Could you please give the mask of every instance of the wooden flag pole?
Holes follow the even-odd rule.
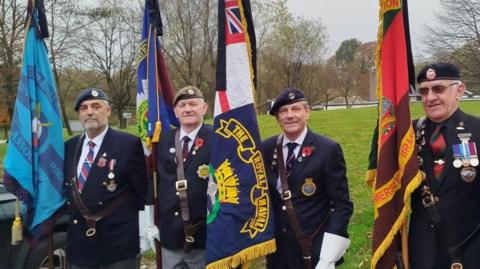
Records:
[[[402,224],[401,231],[401,246],[402,258],[404,266],[405,269],[409,269],[409,261],[408,242],[408,230],[407,223],[406,221]]]
[[[159,205],[158,192],[158,184],[156,156],[156,144],[158,143],[152,143],[152,152],[151,150],[152,155],[150,156],[152,156],[151,160],[152,162],[150,166],[152,168],[153,180],[153,193],[154,219],[154,223],[159,229],[160,225]],[[156,261],[156,268],[158,269],[162,269],[161,246],[160,241],[159,241],[155,239]]]
[[[54,250],[53,239],[53,229],[51,229],[47,234],[47,239],[48,257],[48,268],[50,269],[54,269],[54,258],[53,254]]]

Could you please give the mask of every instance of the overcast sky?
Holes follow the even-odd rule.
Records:
[[[303,16],[309,18],[320,18],[327,30],[329,38],[329,47],[332,54],[337,49],[341,42],[347,39],[356,38],[363,43],[376,40],[376,36],[378,23],[378,10],[379,0],[288,0],[288,9],[295,15]],[[426,45],[422,43],[422,36],[424,32],[424,25],[434,22],[434,11],[440,10],[440,4],[438,0],[415,0],[408,2],[409,8],[410,23],[412,46],[414,55],[420,55],[420,49]]]

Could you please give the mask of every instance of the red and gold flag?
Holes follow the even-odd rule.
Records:
[[[410,209],[410,198],[412,193],[420,184],[421,178],[418,168],[415,146],[415,136],[411,120],[409,106],[409,91],[414,84],[414,75],[409,36],[407,6],[406,0],[380,0],[380,21],[378,35],[376,57],[377,79],[377,93],[379,104],[378,126],[373,137],[368,177],[369,184],[373,187],[374,215],[374,222],[372,244],[372,259],[371,268],[387,269],[396,268],[400,261],[408,268],[406,230],[400,235],[401,228],[406,226]],[[403,254],[403,260],[398,258],[399,254]]]

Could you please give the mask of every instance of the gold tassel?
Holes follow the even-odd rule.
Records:
[[[22,233],[22,229],[23,227],[21,218],[19,212],[19,201],[17,197],[16,202],[16,208],[15,217],[14,221],[12,225],[12,245],[16,245],[20,243],[23,239]]]
[[[161,126],[161,122],[159,121],[157,121],[155,125],[154,134],[153,134],[151,142],[154,143],[158,143],[160,138]]]

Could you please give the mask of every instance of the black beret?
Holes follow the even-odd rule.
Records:
[[[103,90],[96,88],[91,87],[84,89],[78,96],[75,101],[74,111],[78,111],[80,106],[83,101],[97,99],[108,101],[108,99],[106,95]]]
[[[458,68],[454,65],[450,63],[439,62],[437,63],[433,63],[426,66],[420,71],[417,77],[417,82],[419,83],[427,81],[442,80],[460,80],[460,72]]]
[[[204,99],[203,95],[200,90],[197,87],[193,86],[185,86],[185,87],[179,90],[176,94],[173,100],[173,105],[175,106],[177,102],[184,99],[199,98]]]
[[[270,115],[275,115],[279,108],[283,106],[301,101],[306,101],[305,95],[304,94],[302,90],[295,88],[287,88],[278,95],[270,109],[269,112]]]

